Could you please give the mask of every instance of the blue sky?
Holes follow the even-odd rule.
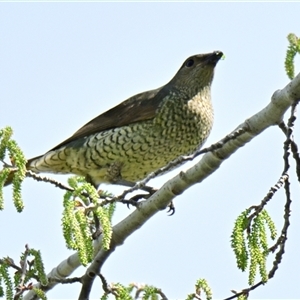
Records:
[[[300,3],[202,3],[0,3],[0,93],[1,109],[0,128],[10,124],[14,130],[14,136],[28,157],[42,154],[67,138],[90,119],[137,93],[164,85],[171,79],[188,56],[218,50],[224,51],[226,58],[217,65],[212,91],[215,114],[214,127],[206,145],[216,142],[249,117],[267,105],[274,91],[283,88],[289,81],[284,71],[284,59],[287,46],[286,36],[291,32],[300,35],[299,15]],[[109,282],[138,282],[152,284],[161,288],[169,298],[182,298],[193,291],[195,280],[205,277],[211,285],[215,299],[229,297],[231,289],[238,290],[247,286],[247,276],[237,270],[230,244],[230,236],[235,218],[246,208],[260,201],[277,181],[283,168],[283,134],[273,126],[237,152],[216,172],[202,183],[193,187],[175,199],[176,211],[174,216],[168,217],[166,212],[160,212],[116,250],[104,266],[102,272]],[[65,249],[60,228],[63,192],[46,184],[38,184],[27,178],[24,184],[23,193],[26,208],[22,214],[18,214],[12,206],[10,189],[5,190],[6,209],[1,213],[0,224],[2,238],[0,256],[8,255],[17,260],[25,244],[42,251],[47,272],[72,253]],[[250,298],[300,298],[298,271],[300,267],[299,246],[299,187],[295,180],[292,189],[293,208],[286,253],[275,278],[252,293]],[[268,207],[280,230],[285,195],[281,190]],[[76,298],[80,285],[58,287],[49,293],[49,298]],[[158,187],[179,171],[175,171],[152,181],[153,186]],[[132,211],[120,206],[116,214],[116,223]],[[96,281],[92,296],[97,298],[102,285]],[[117,194],[123,189],[105,185],[104,188]],[[57,176],[61,180],[66,181],[66,176]],[[75,275],[81,275],[84,270],[80,269]]]

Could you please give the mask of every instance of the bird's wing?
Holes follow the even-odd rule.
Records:
[[[157,89],[138,94],[126,100],[118,105],[98,116],[86,124],[77,131],[69,138],[50,150],[55,150],[75,140],[95,133],[114,128],[128,125],[137,122],[147,120],[154,118],[157,110],[162,100],[165,96],[166,92],[163,86]]]

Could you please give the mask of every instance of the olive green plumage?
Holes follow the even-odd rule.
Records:
[[[192,56],[185,61],[172,80],[163,87],[136,95],[125,101],[89,122],[68,139],[45,154],[41,156],[28,160],[27,169],[37,172],[58,173],[63,174],[70,173],[85,176],[95,185],[102,183],[129,184],[142,179],[152,172],[160,168],[181,155],[190,154],[199,149],[207,138],[211,130],[213,122],[213,110],[211,102],[211,85],[215,66],[223,54],[219,52]]]

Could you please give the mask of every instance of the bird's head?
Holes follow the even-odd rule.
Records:
[[[177,90],[183,92],[188,92],[197,93],[205,87],[210,86],[213,79],[214,69],[218,61],[223,57],[223,53],[220,51],[214,51],[216,52],[205,54],[200,54],[192,56],[186,59],[176,74],[168,84],[169,88]]]

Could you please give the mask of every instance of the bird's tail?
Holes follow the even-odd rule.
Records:
[[[14,177],[18,170],[17,168],[11,168],[9,173],[5,181],[4,186],[8,186],[8,185],[12,184],[13,180]],[[38,156],[27,160],[27,162],[25,166],[26,170],[30,170],[36,173],[38,173],[38,169],[37,171],[32,165],[32,161],[33,162],[41,158],[43,156]],[[1,170],[0,171],[0,177],[1,179],[1,175],[3,171],[7,169],[3,169]]]

